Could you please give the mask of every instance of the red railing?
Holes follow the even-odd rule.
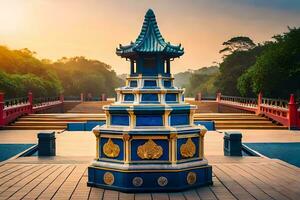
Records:
[[[4,101],[4,93],[0,93],[0,127],[8,124],[16,120],[18,117],[29,114],[34,113],[54,107],[59,106],[61,106],[64,100],[63,94],[59,97],[45,98],[40,98],[34,99],[32,94],[33,93],[29,92],[28,97],[12,99]]]
[[[275,121],[280,123],[285,126],[286,126],[290,129],[300,129],[300,111],[296,102],[293,94],[290,95],[290,99],[289,101],[277,99],[263,98],[260,92],[257,99],[253,98],[234,97],[230,96],[224,96],[218,93],[216,99],[219,104],[228,106],[242,110],[253,112],[258,115],[263,115],[274,120]]]

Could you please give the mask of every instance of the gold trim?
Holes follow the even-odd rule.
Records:
[[[115,158],[119,156],[120,151],[120,147],[111,140],[111,138],[109,138],[107,142],[103,145],[103,152],[107,157],[111,158]]]
[[[196,152],[196,146],[192,140],[191,138],[188,138],[185,144],[182,144],[180,148],[180,153],[183,158],[190,158],[194,157],[194,156]]]
[[[163,154],[163,148],[155,143],[152,139],[149,139],[147,142],[142,145],[139,146],[137,150],[137,155],[142,159],[159,159]]]
[[[212,167],[210,165],[207,165],[203,166],[188,168],[181,169],[167,170],[162,169],[154,170],[124,170],[108,168],[94,166],[90,166],[88,167],[98,169],[105,170],[121,172],[133,173],[140,172],[178,172],[191,170],[204,168],[208,168]]]

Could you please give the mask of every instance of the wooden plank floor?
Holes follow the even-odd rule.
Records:
[[[116,200],[189,200],[211,200],[224,199],[228,200],[233,199],[250,200],[261,199],[280,200],[299,199],[300,195],[300,169],[295,167],[290,166],[278,160],[260,159],[260,162],[217,162],[213,163],[213,177],[214,185],[209,187],[203,187],[183,192],[173,193],[152,193],[130,194],[96,188],[91,188],[86,186],[87,180],[87,164],[35,164],[7,163],[0,166],[0,199],[93,199]]]

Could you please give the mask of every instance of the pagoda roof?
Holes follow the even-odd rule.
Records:
[[[130,57],[136,53],[153,54],[161,54],[173,58],[178,57],[184,54],[184,50],[181,46],[181,44],[177,45],[172,45],[168,42],[165,41],[161,34],[159,30],[153,10],[149,9],[146,14],[142,28],[140,33],[138,37],[135,42],[132,42],[128,45],[120,45],[116,50],[117,55],[124,57]]]

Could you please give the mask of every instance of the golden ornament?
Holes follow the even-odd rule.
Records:
[[[155,143],[152,139],[150,139],[144,144],[139,146],[137,150],[137,155],[142,159],[159,159],[163,154],[163,148]]]
[[[182,157],[187,158],[191,158],[195,155],[196,151],[196,146],[192,140],[191,138],[188,138],[185,144],[182,144],[180,148],[180,152]]]
[[[112,185],[114,182],[114,175],[110,172],[106,172],[103,177],[103,179],[104,183],[108,185]]]
[[[195,184],[196,180],[197,180],[197,176],[195,172],[189,172],[187,176],[187,181],[189,185],[191,185]]]
[[[109,137],[109,139],[103,146],[103,151],[106,156],[111,158],[115,158],[118,157],[119,153],[120,153],[120,149],[118,145],[113,143],[113,142]]]

